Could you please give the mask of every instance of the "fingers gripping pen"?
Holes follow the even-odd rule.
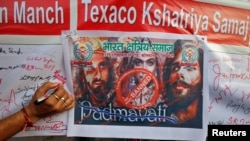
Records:
[[[50,96],[54,94],[57,90],[59,86],[59,84],[54,87],[55,88],[50,89],[35,101],[34,104],[38,105],[44,101]]]

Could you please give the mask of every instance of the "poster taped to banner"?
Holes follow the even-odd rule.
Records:
[[[203,88],[203,55],[205,43],[205,38],[201,37],[186,35],[155,33],[135,33],[123,32],[101,31],[63,31],[62,35],[63,45],[63,50],[67,77],[71,77],[69,83],[77,101],[74,109],[69,112],[70,114],[68,124],[68,136],[108,137],[117,138],[165,139],[175,139],[179,140],[188,139],[188,140],[205,139],[206,124],[204,118],[204,97],[202,92]]]

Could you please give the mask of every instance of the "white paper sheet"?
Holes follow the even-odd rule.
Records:
[[[209,114],[209,124],[216,125],[250,125],[250,89],[249,85],[250,81],[250,68],[249,55],[243,54],[224,53],[220,52],[215,52],[211,51],[208,55],[209,56],[208,61],[208,68],[209,98],[208,110]]]
[[[58,81],[62,82],[66,80],[63,64],[62,49],[60,45],[21,45],[1,44],[0,47],[0,118],[3,118],[21,109],[21,108],[29,103],[35,91],[43,82],[48,81]],[[28,136],[51,135],[65,135],[67,128],[67,112],[51,116],[43,119],[34,124],[34,127],[27,128],[27,131],[18,133],[16,136]]]

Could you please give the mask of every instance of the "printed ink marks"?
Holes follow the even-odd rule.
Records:
[[[86,43],[87,44],[75,44],[74,47],[74,55],[77,60],[89,61],[92,57],[92,54],[93,50],[90,44]]]

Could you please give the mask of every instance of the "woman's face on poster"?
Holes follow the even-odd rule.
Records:
[[[156,69],[157,67],[156,58],[155,56],[153,57],[135,57],[133,61],[133,68],[142,68],[147,70],[151,72],[156,76]],[[137,79],[142,80],[140,79],[144,78],[144,74],[142,73],[138,73],[137,78]]]

